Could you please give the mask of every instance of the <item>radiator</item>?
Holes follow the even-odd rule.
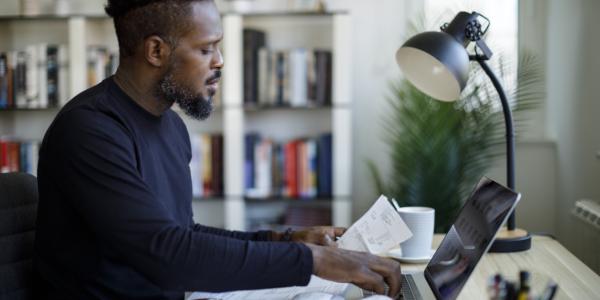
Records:
[[[597,230],[600,230],[600,203],[593,200],[583,199],[575,202],[575,206],[572,212],[573,216],[574,215]]]
[[[584,263],[597,273],[600,274],[600,202],[594,200],[583,199],[577,200],[571,214],[576,219],[573,225],[573,234],[570,239],[573,243],[570,248],[576,256],[580,258]]]

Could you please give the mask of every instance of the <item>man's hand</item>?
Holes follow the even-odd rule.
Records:
[[[335,242],[336,238],[341,236],[346,230],[346,228],[326,226],[322,226],[318,227],[311,227],[301,231],[297,231],[292,234],[292,242],[299,242],[308,243],[325,246],[332,246],[337,247],[337,244]]]
[[[385,285],[389,286],[388,295],[393,298],[398,296],[401,291],[401,271],[400,264],[393,260],[376,256],[368,253],[352,251],[330,247],[325,247],[309,244],[305,244],[312,250],[313,258],[313,274],[322,278],[338,282],[346,282],[354,284],[363,289],[373,291],[379,294],[385,294]]]
[[[342,235],[346,230],[346,228],[326,226],[321,226],[317,227],[310,227],[303,230],[293,232],[291,236],[291,242],[297,242],[308,243],[325,246],[330,246],[337,247],[337,244],[335,242],[336,238]],[[273,241],[279,241],[283,238],[283,233],[273,233]]]

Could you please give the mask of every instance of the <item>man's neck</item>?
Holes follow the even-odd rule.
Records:
[[[158,99],[154,92],[155,87],[157,83],[155,80],[148,80],[148,77],[138,73],[133,68],[129,68],[120,64],[114,76],[115,83],[135,102],[144,109],[153,115],[158,116],[162,115],[171,105],[162,99]],[[139,80],[144,77],[147,80]]]

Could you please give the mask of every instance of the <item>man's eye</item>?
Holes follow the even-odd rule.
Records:
[[[207,55],[213,53],[213,50],[207,49],[202,49],[201,52],[203,55]]]

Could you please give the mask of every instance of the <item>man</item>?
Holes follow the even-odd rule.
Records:
[[[120,65],[116,74],[72,99],[60,112],[46,133],[40,153],[38,176],[40,198],[34,256],[39,298],[50,299],[182,299],[184,291],[222,291],[267,288],[307,284],[312,273],[334,281],[354,283],[363,288],[383,293],[386,282],[392,296],[400,291],[400,267],[396,262],[367,254],[337,249],[331,240],[342,233],[342,229],[319,227],[293,233],[259,232],[233,232],[193,224],[191,205],[192,192],[189,165],[191,154],[189,137],[182,121],[170,108],[175,101],[189,115],[198,119],[206,119],[212,110],[211,99],[217,88],[223,61],[218,45],[223,35],[218,11],[212,0],[109,0],[106,11],[113,17],[120,48]]]

